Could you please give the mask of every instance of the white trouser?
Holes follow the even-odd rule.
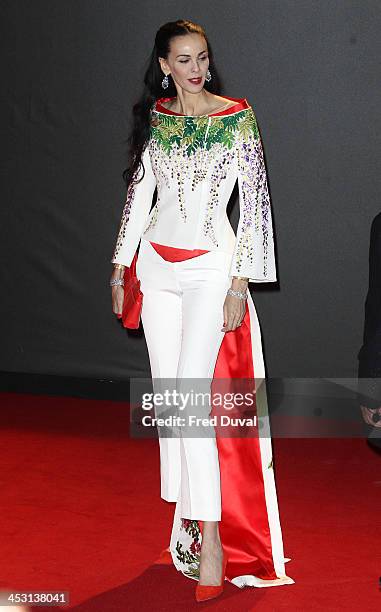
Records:
[[[223,306],[227,291],[231,284],[229,273],[232,254],[220,251],[212,251],[183,261],[171,262],[164,260],[147,240],[141,239],[136,269],[143,295],[143,303],[141,316],[150,360],[151,372],[155,388],[155,379],[177,379],[176,391],[187,390],[186,379],[196,379],[197,391],[202,387],[202,392],[209,391],[220,346],[225,334],[221,329],[223,325]],[[177,437],[159,437],[161,481],[161,497],[168,501],[180,501],[181,518],[216,521],[221,520],[221,500],[219,464],[216,440],[210,432],[204,437],[195,437],[184,435]],[[205,407],[196,405],[201,417],[209,416],[211,405]]]

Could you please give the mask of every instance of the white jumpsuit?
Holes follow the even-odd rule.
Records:
[[[150,137],[142,156],[144,174],[142,180],[140,170],[129,186],[112,262],[130,265],[136,250],[140,246],[136,269],[143,295],[142,321],[149,354],[154,389],[175,385],[177,391],[209,390],[219,352],[225,336],[223,330],[223,304],[233,276],[246,276],[251,283],[276,281],[276,273],[271,208],[262,145],[254,111],[245,98],[230,98],[235,104],[224,111],[202,116],[184,116],[168,110],[161,104],[171,98],[160,98],[152,107]],[[199,560],[197,550],[201,537],[197,520],[221,520],[221,463],[215,437],[209,433],[196,436],[194,428],[191,432],[173,429],[173,436],[160,435],[161,496],[166,500],[176,502],[176,507],[170,549],[175,566],[192,579],[196,577]],[[250,519],[234,533],[234,526],[220,523],[227,548],[229,537],[244,539],[248,523],[252,543],[244,552],[233,542],[230,558],[230,580],[238,585],[268,586],[293,583],[292,579],[285,575],[283,549],[272,466],[270,435],[257,444],[253,453],[253,478],[257,479],[262,517],[258,529],[250,507],[245,508]],[[256,376],[265,377],[259,325],[252,298],[249,294],[246,324],[250,327],[251,341],[245,348],[255,361]],[[150,243],[181,249],[203,249],[209,252],[181,261],[166,261]],[[236,236],[229,222],[226,211],[230,196],[238,179],[240,215]],[[209,416],[211,406],[197,404],[194,412],[203,417]],[[229,493],[225,493],[225,516],[231,515]],[[151,208],[155,187],[157,191],[156,204]],[[268,428],[268,414],[265,408],[265,421]],[[254,542],[265,552],[259,553]]]

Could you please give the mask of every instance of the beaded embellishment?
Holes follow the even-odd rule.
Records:
[[[126,195],[126,199],[124,205],[121,218],[119,231],[112,259],[116,258],[120,250],[125,239],[127,229],[127,225],[130,215],[132,203],[133,203],[135,194],[139,170],[141,169],[138,167],[128,186]]]
[[[195,117],[163,114],[152,111],[153,118],[151,122],[151,149],[154,174],[159,173],[160,166],[165,167],[171,179],[176,181],[181,220],[186,223],[187,217],[184,186],[186,180],[190,180],[190,187],[193,192],[199,183],[207,179],[209,173],[210,189],[203,226],[204,235],[208,236],[214,244],[218,246],[213,227],[213,210],[218,206],[219,198],[219,188],[222,181],[226,178],[235,155],[235,134],[241,118],[246,111],[246,109],[230,115],[212,117],[212,121],[206,116]],[[157,210],[152,216],[151,222],[145,232],[156,223],[157,216]]]
[[[240,125],[237,142],[238,179],[242,196],[242,221],[240,218],[240,229],[236,251],[236,270],[240,271],[244,262],[248,260],[250,266],[254,265],[254,258],[258,256],[258,242],[253,238],[258,237],[261,241],[261,249],[263,253],[263,276],[267,277],[267,271],[269,244],[272,233],[271,206],[267,182],[267,177],[261,140],[254,112],[250,109]]]
[[[149,155],[157,184],[157,199],[143,233],[156,226],[160,215],[160,204],[167,190],[176,188],[180,222],[186,223],[188,219],[187,202],[187,193],[194,192],[203,180],[208,183],[204,208],[204,219],[200,220],[203,233],[218,249],[218,242],[215,232],[216,211],[220,205],[221,186],[226,178],[231,176],[231,169],[234,164],[238,177],[240,196],[240,216],[232,268],[234,274],[243,274],[248,278],[264,280],[272,275],[273,257],[273,244],[271,210],[262,145],[254,110],[250,106],[230,114],[205,116],[168,115],[152,109],[148,147]],[[121,228],[118,238],[115,253],[119,250],[126,236],[126,229],[136,188],[134,179],[128,187],[126,200],[122,215]]]

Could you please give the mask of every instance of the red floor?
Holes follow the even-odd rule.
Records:
[[[154,564],[161,550],[168,545],[174,505],[161,501],[159,493],[159,458],[157,441],[130,439],[128,433],[128,405],[120,402],[2,393],[1,398],[1,521],[0,590],[70,591],[70,606],[30,609],[114,612],[131,610],[184,611],[201,609],[250,611],[381,610],[381,594],[378,583],[381,572],[381,548],[379,518],[381,505],[381,457],[361,439],[274,439],[275,469],[286,557],[291,557],[285,568],[296,584],[279,587],[238,589],[227,582],[222,597],[203,605],[194,601],[195,582],[168,566]]]

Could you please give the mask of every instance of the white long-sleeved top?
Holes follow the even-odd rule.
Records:
[[[229,276],[249,277],[249,282],[276,282],[276,274],[271,207],[261,140],[254,112],[246,98],[225,97],[237,103],[224,111],[200,116],[182,115],[167,109],[161,104],[174,98],[161,98],[152,106],[150,136],[142,155],[145,173],[141,181],[137,182],[143,173],[140,167],[129,185],[112,262],[130,265],[141,238],[164,245],[185,249],[221,250],[232,254]],[[240,214],[236,236],[226,214],[227,204],[238,178]],[[157,200],[151,211],[152,197],[157,186]]]

